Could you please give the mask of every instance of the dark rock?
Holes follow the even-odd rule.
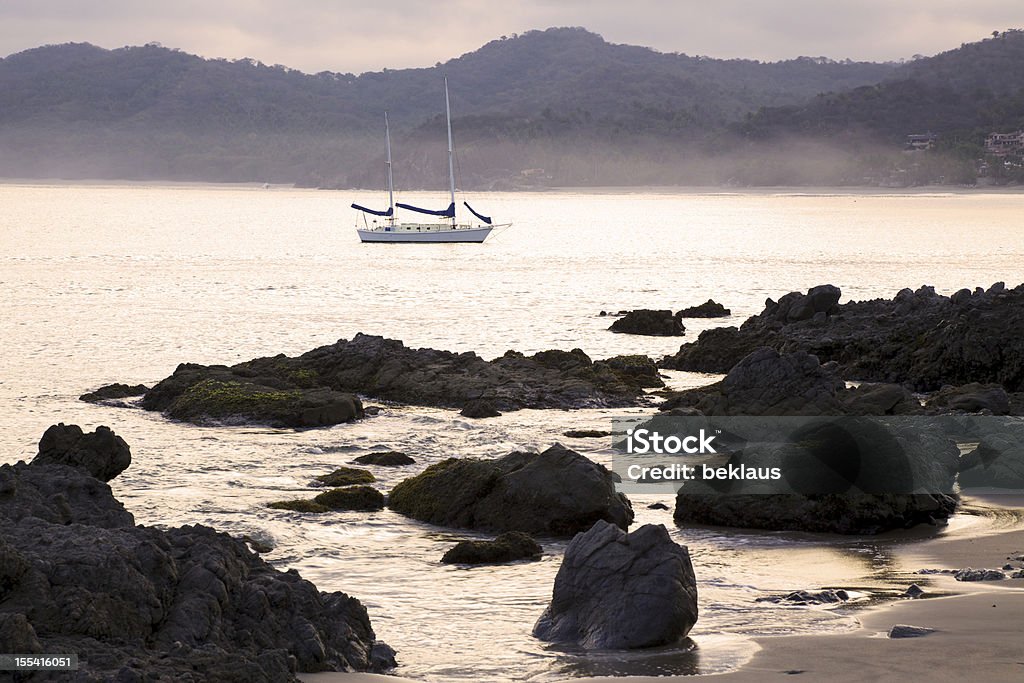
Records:
[[[774,596],[758,598],[756,602],[764,602],[787,603],[803,605],[815,605],[832,604],[849,601],[850,597],[847,591],[841,589],[837,590],[829,589],[818,591],[810,591],[804,590],[794,591],[781,596]]]
[[[536,623],[533,634],[542,640],[574,643],[586,649],[622,649],[643,648],[676,643],[686,636],[697,620],[698,612],[696,581],[687,548],[676,544],[662,525],[646,525],[628,534],[616,526],[600,521],[584,533],[576,535],[566,549],[564,558],[555,580],[551,603]]]
[[[870,383],[865,383],[854,388],[846,390],[840,394],[844,414],[855,415],[900,415],[917,414],[922,412],[921,403],[907,390],[898,384]]]
[[[982,384],[975,382],[957,387],[945,387],[930,397],[927,402],[929,408],[946,408],[950,410],[971,413],[985,413],[995,415],[1010,415],[1010,399],[1004,388],[997,384]]]
[[[515,452],[495,460],[450,458],[427,468],[423,473],[401,482],[392,489],[387,506],[399,513],[432,524],[497,532],[518,531],[534,534],[567,536],[589,528],[598,520],[605,520],[626,529],[634,517],[628,499],[615,491],[613,475],[602,466],[558,444],[541,453]]]
[[[638,309],[630,311],[612,323],[608,330],[618,333],[653,336],[680,336],[685,334],[685,328],[682,323],[680,314],[674,314],[669,310]]]
[[[941,494],[821,494],[817,495],[783,494],[746,495],[684,494],[681,490],[677,497],[674,518],[677,524],[692,523],[732,527],[831,533],[854,535],[872,535],[895,529],[910,528],[919,524],[942,525],[957,509],[957,498]]]
[[[106,385],[95,390],[84,394],[80,396],[79,400],[90,402],[98,402],[110,400],[114,400],[143,395],[150,389],[146,386],[141,384],[132,386],[121,383],[113,383],[115,384]]]
[[[994,569],[976,569],[968,567],[959,570],[954,574],[954,578],[958,581],[967,582],[1003,580],[1007,578],[1005,572]]]
[[[904,593],[904,595],[913,599],[919,598],[925,595],[925,591],[921,587],[916,584],[911,584]]]
[[[894,625],[888,633],[888,637],[892,639],[901,638],[913,638],[926,636],[937,631],[936,629],[910,625]]]
[[[445,553],[440,562],[448,564],[494,564],[511,562],[524,559],[535,560],[540,559],[544,549],[530,536],[521,532],[513,531],[504,533],[492,540],[467,540],[461,541]]]
[[[267,504],[267,507],[273,509],[284,510],[303,513],[321,513],[328,512],[330,508],[308,499],[291,499],[293,500],[275,501]]]
[[[1024,579],[1024,570],[1019,570],[1015,572],[1014,572],[1010,578],[1015,579]]]
[[[367,484],[372,483],[377,480],[374,475],[369,471],[356,468],[345,467],[341,467],[328,474],[320,475],[315,478],[319,485],[334,487],[341,487],[359,484]]]
[[[995,288],[954,299],[939,295],[930,287],[903,290],[890,300],[874,300],[834,305],[825,312],[825,321],[815,318],[820,309],[834,299],[838,291],[828,286],[812,289],[807,294],[789,293],[776,303],[769,300],[763,312],[748,319],[741,327],[719,328],[703,332],[695,343],[684,344],[678,353],[662,360],[659,366],[672,369],[724,373],[754,349],[765,345],[783,352],[801,350],[815,355],[824,362],[836,361],[842,377],[875,382],[904,384],[917,391],[936,391],[945,385],[961,385],[975,382],[1000,384],[1009,392],[1024,390],[1024,348],[1017,341],[1024,324],[1024,284],[1012,290]]]
[[[511,350],[494,361],[485,361],[474,354],[407,348],[399,341],[360,334],[332,345],[320,347],[293,359],[284,355],[256,359],[230,367],[180,364],[173,375],[154,386],[143,398],[142,408],[163,412],[171,418],[194,422],[256,423],[292,427],[307,427],[334,424],[362,417],[364,409],[353,393],[409,404],[461,409],[472,401],[484,399],[500,411],[527,408],[557,408],[614,407],[636,405],[643,400],[643,386],[638,382],[636,368],[614,368],[604,361],[592,361],[582,350],[541,352],[529,357]]]
[[[295,672],[379,670],[395,665],[387,647],[378,647],[364,606],[344,593],[323,593],[293,570],[281,573],[260,559],[240,540],[199,525],[165,529],[135,526],[131,515],[113,498],[109,486],[90,475],[85,467],[72,467],[50,457],[38,457],[32,463],[0,466],[0,652],[76,652],[81,666],[77,680],[292,681]],[[48,433],[46,453],[68,453],[76,430],[62,426]],[[117,468],[97,467],[107,473]]]
[[[1007,571],[1012,571],[1016,568],[1011,564],[1007,563],[1002,568],[1002,570]]]
[[[131,463],[130,447],[107,427],[101,426],[91,433],[86,434],[76,425],[65,425],[61,423],[47,429],[40,441],[38,453],[32,462],[42,464],[61,464],[83,469],[95,478],[105,482],[109,481],[126,469]]]
[[[721,304],[711,299],[700,305],[683,309],[675,314],[681,318],[703,318],[726,317],[731,315],[731,310],[726,308]]]
[[[332,489],[316,496],[313,502],[332,510],[373,511],[384,509],[385,501],[383,494],[372,487],[360,485]]]
[[[665,386],[656,364],[651,358],[645,355],[621,355],[610,358],[603,362],[605,366],[615,374],[622,381],[632,386],[644,388],[657,388]]]
[[[374,452],[355,457],[354,462],[361,464],[393,467],[414,464],[416,460],[404,453],[393,451],[387,451],[383,452]]]
[[[979,445],[961,458],[959,480],[961,487],[992,487],[1012,489],[1024,488],[1024,425],[1005,423],[993,424],[993,420],[987,420],[986,429],[976,436]]]
[[[582,430],[569,430],[563,433],[563,435],[569,438],[599,438],[608,437],[612,434],[610,431],[587,429]]]
[[[489,418],[501,416],[502,413],[495,407],[494,403],[485,399],[476,399],[468,401],[460,412],[462,416],[475,419]]]
[[[332,425],[354,420],[362,416],[362,404],[354,395],[329,389],[304,387],[295,382],[275,377],[251,377],[222,366],[180,365],[173,375],[157,384],[143,398],[142,407],[148,410],[161,410],[173,419],[202,424],[221,422],[232,424],[262,424],[287,427],[310,427]]]
[[[775,416],[802,415],[834,415],[845,413],[840,397],[844,389],[844,383],[836,375],[834,369],[822,367],[815,356],[802,352],[781,355],[772,348],[762,347],[749,354],[733,367],[724,379],[711,385],[681,392],[669,398],[660,408],[665,411],[681,408],[693,408],[708,416],[736,415]]]
[[[667,505],[659,502],[647,505],[648,509],[657,510],[667,510],[671,508]]]

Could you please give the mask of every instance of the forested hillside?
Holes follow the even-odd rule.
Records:
[[[661,53],[647,48],[612,44],[582,28],[560,28],[501,38],[436,67],[347,74],[328,72],[309,74],[252,60],[206,59],[156,45],[109,50],[86,44],[45,46],[0,59],[0,176],[290,182],[316,186],[381,186],[383,111],[389,111],[395,150],[395,180],[405,188],[443,185],[445,173],[442,77],[450,78],[461,185],[500,188],[567,185],[859,183],[890,163],[905,134],[928,130],[966,141],[972,155],[984,131],[1024,125],[1024,33],[1013,31],[939,55],[902,64],[879,64],[807,58],[771,63]]]

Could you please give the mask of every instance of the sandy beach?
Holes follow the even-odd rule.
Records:
[[[971,583],[957,582],[949,575],[930,575],[927,592],[955,593],[934,598],[908,599],[872,608],[858,615],[859,629],[840,634],[756,638],[760,650],[738,671],[704,677],[716,683],[792,680],[794,675],[802,675],[804,680],[827,680],[836,683],[870,681],[934,682],[975,680],[995,683],[1024,680],[1024,641],[1020,619],[1024,618],[1024,579]],[[934,538],[904,546],[897,553],[898,560],[909,569],[1001,568],[1011,554],[1024,553],[1024,529],[1003,530],[997,525],[980,532],[976,537]],[[301,674],[299,679],[312,683],[397,683],[411,679],[369,674]],[[971,507],[1014,510],[1024,514],[1024,496],[977,493],[964,499]],[[936,629],[935,633],[919,638],[888,639],[888,630],[897,623]],[[692,680],[692,677],[606,677],[585,679],[591,683],[651,683],[669,680]]]

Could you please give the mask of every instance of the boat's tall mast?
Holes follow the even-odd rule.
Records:
[[[455,201],[455,182],[454,175],[453,154],[452,133],[451,124],[450,103],[449,99],[447,78],[446,75],[444,79],[445,89],[446,111],[448,142],[448,155],[450,183],[450,192],[451,206],[454,207]],[[452,220],[454,226],[455,219],[453,215]]]
[[[393,182],[392,161],[389,125],[387,113],[385,111],[386,147],[386,158],[387,176],[389,199],[390,221],[394,222],[395,218],[394,191]]]

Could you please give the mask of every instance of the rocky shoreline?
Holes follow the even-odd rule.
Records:
[[[724,374],[758,347],[769,347],[781,353],[800,351],[816,356],[822,364],[836,362],[838,375],[847,380],[901,384],[914,391],[937,391],[948,385],[996,383],[1010,393],[1024,391],[1024,346],[1019,341],[1024,330],[1024,284],[1009,290],[1001,281],[986,289],[963,289],[950,296],[938,295],[931,286],[902,290],[892,298],[840,303],[840,289],[829,284],[812,288],[806,293],[792,292],[775,301],[768,299],[762,312],[747,319],[740,327],[714,328],[701,333],[696,341],[682,345],[678,352],[659,361],[662,368]]]
[[[486,417],[521,409],[568,409],[635,406],[644,403],[644,389],[664,386],[653,361],[646,356],[630,355],[594,361],[580,349],[543,351],[529,356],[513,351],[489,362],[471,352],[461,353],[407,347],[400,341],[359,334],[353,338],[315,349],[294,358],[283,355],[255,359],[232,366],[181,364],[172,375],[145,391],[140,404],[145,410],[160,411],[172,419],[201,424],[262,424],[287,427],[312,427],[333,425],[361,418],[365,412],[358,395],[412,405],[460,409],[469,417]],[[123,385],[109,385],[81,397],[94,402],[106,396],[124,396]]]
[[[54,673],[47,680],[144,680],[268,682],[294,681],[298,672],[339,671],[383,671],[395,666],[394,651],[376,638],[365,608],[357,599],[340,592],[323,593],[293,570],[277,571],[252,552],[243,541],[201,525],[164,529],[136,526],[132,514],[114,497],[107,483],[131,464],[130,447],[105,426],[85,435],[75,424],[49,427],[32,462],[0,466],[0,652],[29,654],[77,652],[81,669],[73,674]]]

